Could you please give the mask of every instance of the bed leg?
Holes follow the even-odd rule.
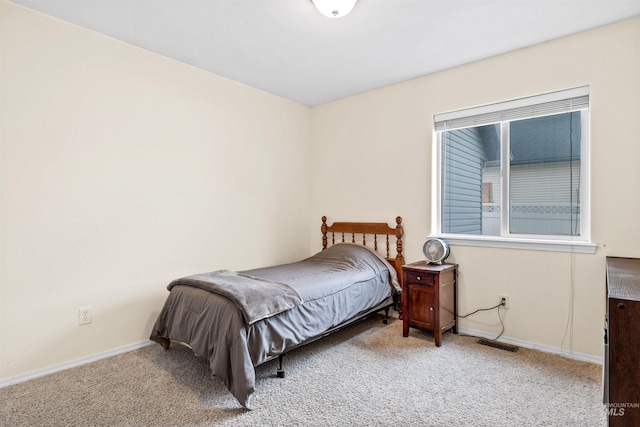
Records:
[[[388,324],[389,313],[390,307],[387,307],[383,310],[385,310],[385,317],[383,321],[383,324]]]
[[[168,350],[170,346],[171,342],[170,339],[163,337],[155,337],[150,339],[158,343],[166,350]]]
[[[282,378],[286,377],[285,376],[285,372],[283,368],[283,363],[284,353],[282,354],[280,354],[278,358],[279,362],[279,367],[277,371],[277,377]]]

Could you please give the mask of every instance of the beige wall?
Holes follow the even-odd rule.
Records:
[[[599,246],[596,255],[454,247],[451,260],[460,264],[460,312],[494,304],[498,294],[509,294],[511,307],[505,317],[506,337],[576,354],[600,356],[604,308],[604,263],[605,255],[640,256],[640,192],[637,168],[640,158],[639,18],[363,94],[310,109],[0,0],[0,380],[144,341],[165,297],[168,278],[219,268],[242,269],[292,260],[315,249],[321,219],[386,221],[392,224],[396,215],[403,215],[406,233],[405,249],[408,262],[420,259],[423,240],[431,231],[432,116],[436,113],[587,84],[591,85],[592,237]],[[494,335],[500,331],[495,311],[463,321],[461,326]],[[77,308],[92,305],[95,319],[89,326],[77,326]]]
[[[1,136],[0,380],[146,340],[164,300],[168,280],[187,274],[219,268],[240,269],[289,261],[308,254],[310,115],[308,108],[11,4],[0,1]],[[86,306],[93,306],[93,324],[78,327],[77,309]]]
[[[585,85],[591,86],[591,222],[592,240],[599,245],[596,255],[574,255],[563,253],[454,246],[449,260],[460,264],[459,307],[461,314],[496,304],[500,293],[510,295],[510,310],[504,315],[505,337],[574,356],[596,359],[601,356],[605,287],[605,259],[606,255],[640,257],[640,175],[640,18],[623,22],[481,61],[316,107],[312,113],[312,154],[314,161],[312,184],[312,218],[325,214],[342,219],[367,218],[391,222],[397,214],[404,218],[406,234],[405,249],[408,263],[421,259],[422,242],[431,232],[431,188],[433,115],[438,113]],[[501,332],[496,310],[462,320],[461,326],[494,336]]]

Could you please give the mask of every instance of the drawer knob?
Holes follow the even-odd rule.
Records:
[[[619,303],[618,306],[618,308],[622,309],[626,308],[626,304],[624,303]]]
[[[417,276],[417,280],[420,281],[421,280],[421,276]]]
[[[428,308],[431,310],[429,311],[434,311],[434,308],[432,307]]]

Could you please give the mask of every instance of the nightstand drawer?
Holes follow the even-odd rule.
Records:
[[[409,270],[405,270],[404,275],[405,273],[405,283],[409,283],[433,286],[434,282],[434,275],[426,272],[418,272]]]

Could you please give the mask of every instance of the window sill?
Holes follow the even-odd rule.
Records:
[[[444,235],[435,236],[443,239],[452,245],[514,249],[535,250],[541,251],[564,252],[592,254],[596,252],[597,244],[583,241],[555,240],[506,238],[491,236],[470,236],[450,235],[442,234]]]

